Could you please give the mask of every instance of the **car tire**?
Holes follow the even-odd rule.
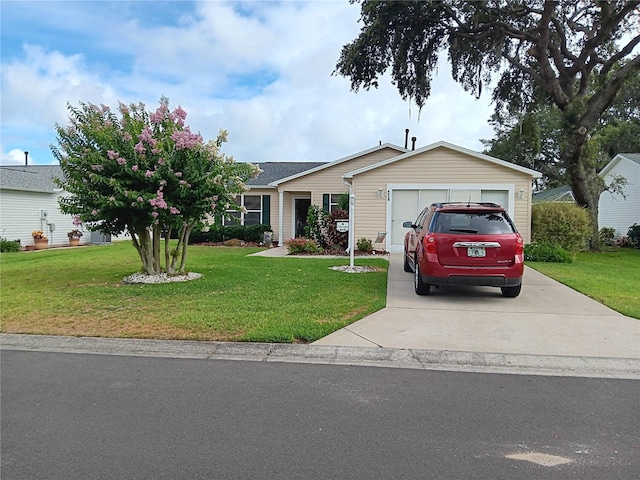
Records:
[[[414,266],[414,283],[415,293],[419,295],[428,295],[430,291],[430,284],[424,283],[422,279],[422,274],[421,276],[418,260],[416,256]]]
[[[413,269],[412,269],[408,259],[407,253],[405,247],[404,254],[404,272],[413,272]]]
[[[520,283],[520,285],[508,287],[501,287],[502,294],[504,297],[513,298],[517,297],[520,294],[522,285]]]

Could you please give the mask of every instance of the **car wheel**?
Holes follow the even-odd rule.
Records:
[[[421,295],[428,295],[430,291],[430,284],[424,283],[422,279],[422,274],[421,276],[418,260],[416,256],[414,267],[414,286],[416,294]]]
[[[504,297],[513,298],[517,297],[520,293],[522,284],[519,285],[510,287],[501,287],[502,294]]]
[[[406,248],[405,247],[404,254],[404,272],[411,272],[413,271],[409,262],[406,250]]]

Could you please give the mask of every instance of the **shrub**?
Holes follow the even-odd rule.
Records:
[[[3,237],[0,237],[0,253],[11,252],[17,252],[21,251],[21,245],[19,240],[10,241]]]
[[[244,240],[242,241],[257,243],[261,242],[265,231],[271,231],[271,227],[265,224],[249,225],[250,226],[235,225],[225,226],[216,224],[210,226],[207,231],[197,230],[192,231],[190,238],[190,243],[208,243],[206,242],[218,243],[233,239]]]
[[[305,225],[304,230],[306,238],[316,241],[318,245],[324,247],[327,245],[324,241],[324,232],[325,222],[327,215],[322,209],[322,208],[316,205],[310,205],[308,210],[306,227]]]
[[[569,252],[574,253],[585,249],[587,240],[591,235],[589,214],[585,209],[572,203],[562,202],[549,202],[532,205],[532,238],[534,243],[545,243],[553,245],[558,245]]]
[[[372,252],[373,248],[373,246],[372,241],[364,237],[360,239],[356,242],[357,250],[363,252],[368,253]]]
[[[325,220],[325,247],[332,249],[332,247],[336,246],[343,250],[347,249],[348,245],[348,232],[339,232],[337,228],[337,220],[344,220],[348,219],[348,211],[340,209],[336,209],[327,216]]]
[[[627,234],[629,238],[631,244],[636,248],[640,248],[640,225],[639,225],[635,223],[633,225],[629,227]]]
[[[633,246],[629,237],[627,236],[622,236],[624,237],[620,237],[615,240],[615,246],[625,248],[632,248]]]
[[[318,245],[315,240],[302,237],[297,237],[299,238],[290,239],[285,242],[288,250],[288,253],[293,255],[298,254],[310,254],[319,253],[323,251]]]
[[[559,245],[555,245],[545,242],[540,243],[534,243],[526,245],[525,248],[524,255],[525,261],[549,262],[562,263],[573,263],[573,256]]]
[[[600,242],[604,245],[611,246],[615,245],[615,228],[609,227],[602,227],[599,232]]]

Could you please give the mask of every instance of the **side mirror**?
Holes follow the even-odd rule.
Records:
[[[403,223],[403,227],[406,228],[414,228],[417,226],[413,224],[414,223],[410,221],[406,221],[404,222]]]

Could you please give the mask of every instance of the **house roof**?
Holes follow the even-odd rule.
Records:
[[[0,189],[49,193],[53,193],[60,190],[58,186],[53,181],[54,178],[63,178],[62,168],[58,165],[34,165],[22,166],[17,165],[13,166],[0,166]]]
[[[442,147],[472,156],[481,160],[497,164],[529,175],[534,178],[540,178],[542,174],[536,171],[477,152],[444,141],[440,141],[421,148],[407,152],[398,156],[367,166],[361,168],[344,174],[342,178],[349,179],[356,175],[414,156],[437,148]]]
[[[619,153],[599,172],[599,176],[603,177],[607,175],[619,162],[623,160],[627,160],[640,165],[640,153]]]
[[[362,156],[381,150],[388,148],[398,151],[400,154],[405,152],[408,150],[393,144],[385,143],[374,147],[339,159],[334,161],[322,164],[314,168],[294,174],[290,176],[279,179],[270,183],[270,186],[277,186],[285,182],[313,173]]]
[[[250,179],[247,183],[248,186],[257,187],[274,188],[268,184],[278,181],[283,178],[294,176],[302,172],[322,166],[329,162],[265,162],[256,164],[262,171],[254,178]]]
[[[533,194],[532,199],[533,203],[546,202],[569,201],[574,201],[573,193],[569,185],[562,186],[537,192]]]

